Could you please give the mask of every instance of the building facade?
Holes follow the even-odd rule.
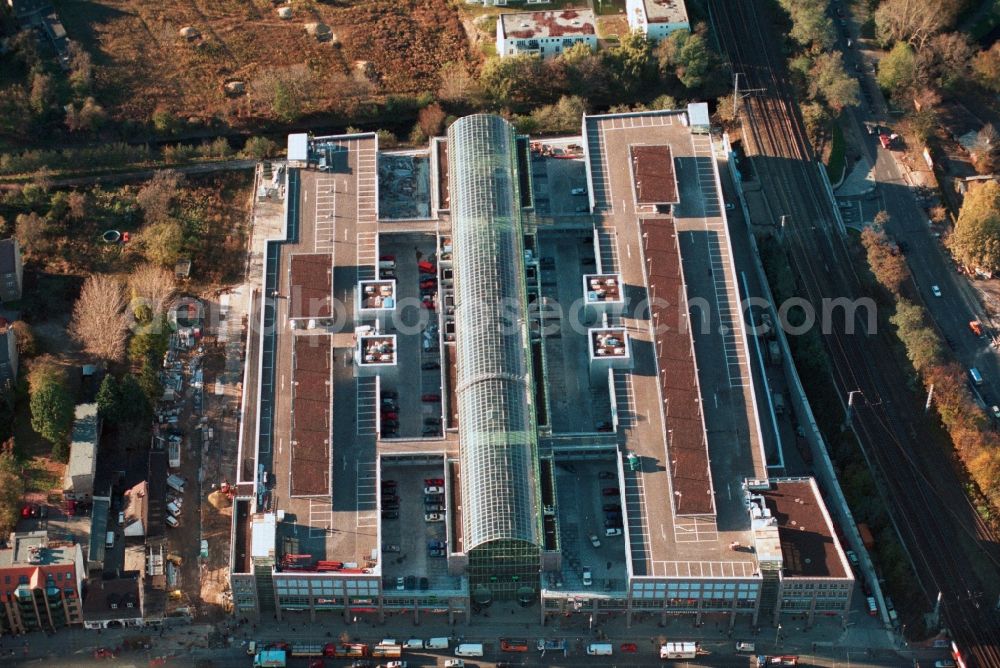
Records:
[[[553,58],[579,42],[585,44],[593,51],[597,47],[596,24],[593,12],[588,9],[566,9],[558,11],[512,13],[500,15],[497,22],[496,49],[500,57],[526,54],[537,55],[543,58]]]
[[[627,20],[631,29],[640,31],[650,39],[657,42],[678,30],[690,30],[690,25],[685,5],[683,0],[627,0],[626,5]]]
[[[10,548],[0,551],[0,633],[18,634],[36,630],[54,631],[65,626],[77,626],[83,623],[81,596],[85,574],[82,549],[79,544],[49,540],[45,531],[10,534]]]
[[[0,389],[13,385],[16,381],[18,366],[18,352],[17,347],[16,334],[12,326],[3,323],[0,327]]]
[[[18,241],[14,238],[0,240],[0,302],[16,301],[21,298],[22,292],[23,270],[22,259]]]

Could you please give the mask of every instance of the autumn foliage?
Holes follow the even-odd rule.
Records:
[[[943,424],[949,433],[955,452],[979,488],[994,507],[1000,507],[1000,434],[993,430],[991,421],[974,399],[968,385],[966,370],[949,357],[937,333],[931,326],[925,308],[905,298],[910,276],[905,260],[897,247],[879,227],[865,228],[861,236],[871,270],[880,284],[891,294],[896,307],[895,313],[890,319],[913,367],[927,389],[933,388],[934,403]]]

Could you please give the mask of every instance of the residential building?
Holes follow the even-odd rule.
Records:
[[[11,325],[0,319],[0,355],[0,390],[12,385],[16,382],[18,367],[18,354],[16,337],[16,333]]]
[[[769,477],[777,457],[761,429],[758,395],[744,322],[735,308],[740,292],[706,110],[695,104],[682,110],[584,116],[579,137],[531,140],[495,114],[461,117],[425,151],[408,151],[415,168],[385,168],[374,133],[305,138],[287,172],[285,229],[266,243],[259,334],[249,339],[234,502],[230,579],[236,616],[377,623],[394,614],[443,614],[451,623],[466,621],[495,600],[536,606],[541,623],[584,614],[595,627],[606,619],[681,616],[776,624],[785,616],[846,615],[856,582],[813,479]],[[430,203],[430,219],[395,217],[379,205],[405,193]],[[713,334],[693,333],[688,317],[697,302]],[[583,307],[553,314],[557,297],[573,293]],[[358,315],[346,328],[337,312]],[[417,562],[393,557],[425,552]],[[319,155],[338,156],[318,169]],[[649,304],[638,314],[627,305]]]
[[[7,302],[19,300],[22,294],[23,268],[19,242],[14,238],[0,240],[0,302]]]
[[[545,11],[501,14],[498,18],[496,44],[497,52],[501,57],[522,54],[532,54],[547,58],[555,57],[568,48],[577,43],[584,43],[592,50],[596,49],[597,43],[595,18],[592,9],[565,9],[557,11]]]
[[[97,467],[97,458],[100,433],[100,421],[96,402],[87,404],[78,404],[75,409],[75,419],[72,432],[69,461],[64,475],[63,492],[65,498],[80,501],[90,501],[94,493],[94,486]]]
[[[97,577],[89,579],[83,604],[84,627],[90,629],[101,629],[127,627],[140,627],[145,625],[143,617],[143,599],[140,573],[133,571],[124,574],[120,577]]]
[[[81,596],[84,573],[83,553],[79,543],[50,540],[44,530],[11,534],[8,548],[0,550],[0,633],[20,634],[35,630],[54,631],[62,627],[82,624]]]
[[[657,42],[666,37],[673,32],[681,29],[690,30],[690,25],[684,0],[626,0],[626,13],[628,22],[631,29],[641,31],[650,39]]]

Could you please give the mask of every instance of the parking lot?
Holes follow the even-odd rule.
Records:
[[[531,157],[531,167],[535,209],[537,214],[543,216],[584,215],[589,214],[589,203],[586,191],[586,175],[585,164],[582,159],[555,158],[541,155],[533,150]]]
[[[625,545],[622,527],[622,498],[615,469],[615,460],[604,461],[559,461],[555,468],[563,565],[561,573],[561,584],[550,579],[546,586],[571,590],[592,589],[596,591],[620,591],[626,587]],[[586,571],[590,572],[591,584],[587,584],[584,577]]]
[[[380,236],[380,278],[395,278],[398,301],[395,316],[398,356],[395,371],[382,374],[382,390],[395,394],[395,405],[383,403],[381,415],[382,438],[424,438],[440,436],[442,380],[440,345],[440,321],[435,235],[414,233]]]
[[[382,545],[384,585],[387,595],[400,590],[426,589],[440,587],[447,574],[446,545],[446,523],[444,519],[446,497],[443,490],[444,473],[441,466],[387,462],[382,473]],[[442,493],[426,494],[427,488],[442,488]],[[441,520],[426,521],[429,513]]]
[[[591,384],[586,328],[599,325],[597,317],[588,319],[586,312],[578,308],[583,299],[582,274],[596,272],[596,265],[592,237],[583,233],[542,231],[538,234],[540,287],[542,300],[544,347],[546,358],[550,424],[554,433],[592,432],[611,421],[610,397],[607,382]]]

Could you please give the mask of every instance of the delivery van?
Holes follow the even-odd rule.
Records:
[[[106,548],[111,549],[114,545],[115,539],[115,535],[114,531],[108,531],[106,534]]]
[[[464,643],[457,646],[455,652],[455,656],[472,657],[480,657],[484,656],[483,644],[479,643]]]
[[[613,651],[613,645],[609,643],[590,643],[587,648],[587,654],[592,655],[605,656],[612,655]]]
[[[425,648],[430,649],[447,649],[449,646],[449,638],[445,637],[436,637],[434,638],[429,638],[425,643]]]

